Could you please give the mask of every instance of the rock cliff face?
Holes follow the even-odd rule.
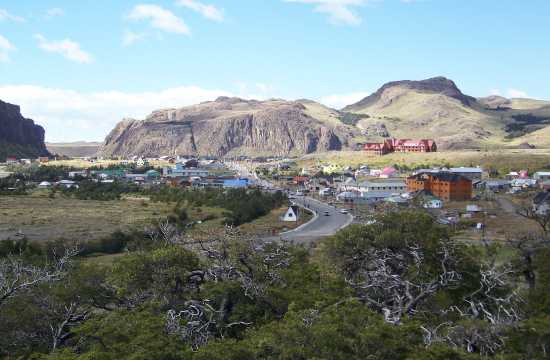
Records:
[[[270,154],[274,155],[305,154],[319,151],[338,150],[352,145],[353,138],[360,133],[358,129],[345,125],[339,121],[338,112],[309,101],[295,102],[280,100],[259,101],[222,97],[214,101],[178,109],[168,109],[155,111],[144,120],[126,119],[119,123],[106,139],[102,150],[103,156],[155,156],[185,154],[208,155],[220,156],[245,154],[249,155]]]
[[[7,156],[16,156],[21,158],[26,157],[35,157],[48,155],[44,140],[45,130],[40,126],[35,124],[33,120],[24,118],[21,114],[19,106],[0,101],[0,161],[4,161]]]

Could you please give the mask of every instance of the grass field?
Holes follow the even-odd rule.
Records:
[[[49,166],[64,166],[71,167],[79,169],[86,169],[94,167],[107,167],[113,165],[119,165],[124,162],[120,160],[99,160],[89,161],[81,159],[74,159],[70,160],[62,160],[50,161],[42,165]],[[149,164],[154,167],[163,167],[171,165],[166,161],[155,160],[150,162]]]
[[[350,166],[355,167],[366,164],[372,167],[380,167],[393,165],[406,166],[410,168],[429,166],[481,166],[486,169],[495,169],[502,173],[522,169],[536,170],[550,168],[550,149],[533,149],[529,150],[515,149],[503,149],[497,151],[493,150],[487,151],[466,150],[454,151],[444,151],[432,153],[396,153],[380,156],[359,151],[341,151],[307,155],[298,160],[298,166],[302,168],[314,168],[321,165],[333,164],[340,166]]]
[[[0,196],[0,239],[13,238],[18,232],[22,232],[25,236],[31,240],[47,241],[60,239],[86,241],[98,239],[108,235],[117,230],[124,230],[134,227],[144,227],[154,219],[165,217],[172,208],[163,203],[148,203],[138,200],[102,201],[80,200],[60,196],[54,199],[47,197],[45,193],[39,192],[29,196]]]

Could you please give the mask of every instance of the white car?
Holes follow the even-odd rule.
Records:
[[[341,209],[340,212],[342,214],[348,214],[349,213],[348,210],[344,209]]]

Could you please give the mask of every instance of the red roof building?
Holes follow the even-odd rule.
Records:
[[[382,143],[366,143],[364,146],[364,150],[378,155],[384,155],[393,152],[393,147],[390,140],[387,140]]]
[[[364,146],[364,151],[374,153],[379,155],[383,155],[394,152],[437,152],[437,146],[434,140],[428,139],[415,140],[407,139],[390,139],[385,141],[382,143],[366,143]]]

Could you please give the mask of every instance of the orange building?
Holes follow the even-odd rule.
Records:
[[[440,198],[446,201],[453,201],[470,200],[472,197],[472,181],[466,177],[446,172],[440,173],[421,173],[407,178],[407,188],[409,192],[424,191]]]

